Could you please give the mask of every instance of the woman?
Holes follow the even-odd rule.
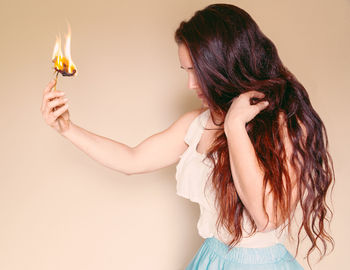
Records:
[[[334,245],[333,238],[325,231],[325,221],[329,221],[327,214],[332,214],[325,201],[327,192],[334,179],[332,160],[327,150],[328,141],[324,124],[312,107],[306,90],[281,62],[274,45],[260,30],[252,18],[243,10],[232,5],[216,4],[197,12],[189,21],[181,23],[175,34],[181,67],[188,72],[188,87],[196,91],[203,104],[203,108],[184,114],[167,129],[148,138],[134,148],[91,133],[70,122],[67,102],[63,92],[51,91],[56,81],[51,82],[43,92],[42,114],[48,124],[86,153],[103,165],[127,174],[143,173],[156,170],[178,162],[176,169],[177,194],[200,204],[201,215],[198,224],[199,234],[206,240],[186,269],[303,269],[283,244],[288,229],[289,234],[296,207],[299,203],[302,211],[302,222],[298,232],[298,247],[300,232],[304,229],[312,244],[306,257],[316,248],[320,250],[317,240],[322,241],[323,251],[321,258],[326,254],[327,241]],[[156,147],[159,151],[157,156],[151,154]]]

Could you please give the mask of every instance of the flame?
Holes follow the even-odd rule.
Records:
[[[72,60],[70,51],[71,41],[71,31],[69,25],[68,26],[68,33],[66,37],[66,42],[64,50],[65,54],[65,56],[63,56],[61,48],[61,38],[60,36],[56,37],[56,41],[53,52],[52,59],[53,64],[54,62],[54,67],[56,71],[60,73],[64,76],[71,76],[76,75],[77,70]]]

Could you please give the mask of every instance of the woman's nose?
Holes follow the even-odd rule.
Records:
[[[194,75],[191,71],[188,76],[188,88],[191,89],[198,89],[199,87],[197,79],[195,75],[195,73]]]

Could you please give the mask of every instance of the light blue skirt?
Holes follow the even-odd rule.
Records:
[[[253,248],[235,247],[228,251],[228,247],[224,243],[213,237],[206,239],[201,247],[186,269],[187,270],[246,270],[303,270],[303,268],[289,252],[283,244],[279,243],[272,246],[257,248]]]

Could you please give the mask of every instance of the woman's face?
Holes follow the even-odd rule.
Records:
[[[178,52],[180,64],[182,69],[186,70],[188,74],[188,88],[194,90],[196,93],[199,99],[205,104],[205,99],[202,93],[202,91],[198,83],[197,77],[194,68],[189,52],[185,44],[179,44],[178,47]]]

